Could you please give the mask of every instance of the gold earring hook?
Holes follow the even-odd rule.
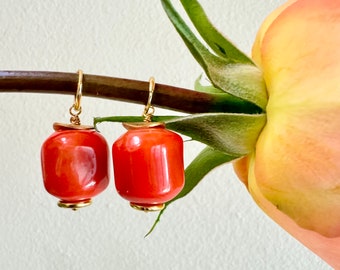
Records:
[[[130,122],[122,123],[125,128],[129,130],[134,129],[144,128],[165,127],[165,124],[162,122],[152,122],[152,118],[155,110],[151,103],[152,103],[153,94],[155,90],[155,81],[154,77],[150,77],[149,82],[149,94],[147,103],[145,106],[144,111],[142,115],[144,118],[143,122]]]
[[[151,103],[152,103],[152,99],[155,88],[155,79],[154,77],[150,77],[149,82],[149,94],[147,103],[144,109],[143,115],[144,119],[144,122],[151,122],[153,116],[154,110],[155,112],[154,108]]]
[[[79,69],[77,72],[79,76],[78,77],[77,91],[75,97],[74,103],[69,110],[69,111],[71,115],[70,122],[75,125],[80,125],[80,121],[79,116],[80,115],[82,110],[81,105],[82,92],[83,84],[83,71]]]
[[[83,87],[83,71],[79,69],[77,73],[79,74],[78,78],[77,91],[75,96],[74,109],[78,111],[80,110],[81,106],[82,89]]]

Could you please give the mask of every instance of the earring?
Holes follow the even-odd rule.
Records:
[[[70,120],[70,124],[54,123],[53,126],[55,132],[46,139],[41,148],[41,160],[42,172],[45,189],[52,195],[60,199],[58,206],[75,210],[91,204],[91,198],[102,192],[109,185],[109,149],[104,137],[95,131],[94,127],[90,126],[81,125],[79,117],[82,110],[81,106],[81,102],[83,82],[83,72],[79,70],[79,75],[77,91],[75,97],[74,103],[69,110],[71,116]]]
[[[151,122],[154,111],[154,107],[151,104],[153,94],[155,87],[155,83],[154,78],[150,78],[149,85],[149,97],[143,113],[144,118],[144,122],[130,123],[123,123],[123,125],[128,131],[115,141],[112,147],[112,151],[114,171],[115,185],[118,192],[121,196],[130,202],[131,207],[144,211],[155,211],[163,209],[166,202],[174,198],[182,189],[184,185],[183,144],[182,137],[171,131],[165,129],[165,124],[160,122]]]

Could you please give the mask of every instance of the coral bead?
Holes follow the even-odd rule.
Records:
[[[45,189],[54,196],[60,199],[59,206],[63,207],[75,209],[91,204],[91,198],[102,192],[108,186],[109,180],[109,149],[104,137],[94,130],[86,127],[81,129],[82,126],[77,127],[57,124],[55,127],[56,131],[43,143],[41,150],[41,159],[42,171]]]
[[[159,123],[152,123],[136,126],[125,125],[129,130],[123,135],[113,144],[112,148],[115,182],[116,188],[119,194],[124,198],[129,201],[131,206],[139,210],[147,211],[160,210],[164,207],[164,203],[174,198],[182,189],[184,185],[183,146],[183,139],[177,134],[165,129],[163,124]]]

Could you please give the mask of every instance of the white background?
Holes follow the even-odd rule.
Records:
[[[0,268],[9,270],[24,269],[144,269],[179,269],[329,269],[326,264],[291,237],[259,210],[244,187],[236,178],[230,165],[224,165],[215,170],[188,196],[169,207],[153,234],[147,238],[143,237],[154,221],[156,214],[147,214],[130,209],[127,202],[116,194],[112,178],[109,188],[101,195],[95,198],[92,206],[76,212],[58,208],[56,199],[44,191],[40,168],[40,146],[52,132],[52,122],[68,122],[68,109],[72,104],[74,97],[42,94],[8,94],[0,94],[1,133],[0,144],[0,155],[1,173]],[[192,88],[194,80],[202,71],[182,42],[167,18],[159,1],[125,0],[103,1],[71,0],[2,0],[0,6],[0,70],[30,70],[76,72],[80,67],[85,73],[147,81],[151,75],[160,83]],[[206,0],[202,3],[212,21],[244,51],[249,53],[257,30],[266,15],[285,1],[231,0]],[[83,124],[91,124],[93,116],[124,115],[140,115],[144,106],[84,97],[82,120]],[[100,129],[110,144],[125,131],[119,124],[101,124]],[[185,163],[189,163],[202,146],[188,141],[185,145]],[[166,110],[156,109],[156,114],[171,114]]]

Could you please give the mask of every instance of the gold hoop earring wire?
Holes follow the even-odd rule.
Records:
[[[78,78],[77,91],[75,97],[74,104],[70,107],[69,111],[71,116],[70,120],[71,124],[78,125],[82,124],[80,122],[79,114],[80,115],[82,111],[81,102],[82,95],[83,81],[83,72],[82,70],[78,70],[78,72],[77,72],[79,76]]]
[[[155,110],[151,103],[152,103],[152,99],[155,88],[155,81],[154,77],[150,77],[149,82],[149,94],[147,103],[144,109],[143,115],[144,119],[144,122],[151,122],[152,120],[153,115]]]

